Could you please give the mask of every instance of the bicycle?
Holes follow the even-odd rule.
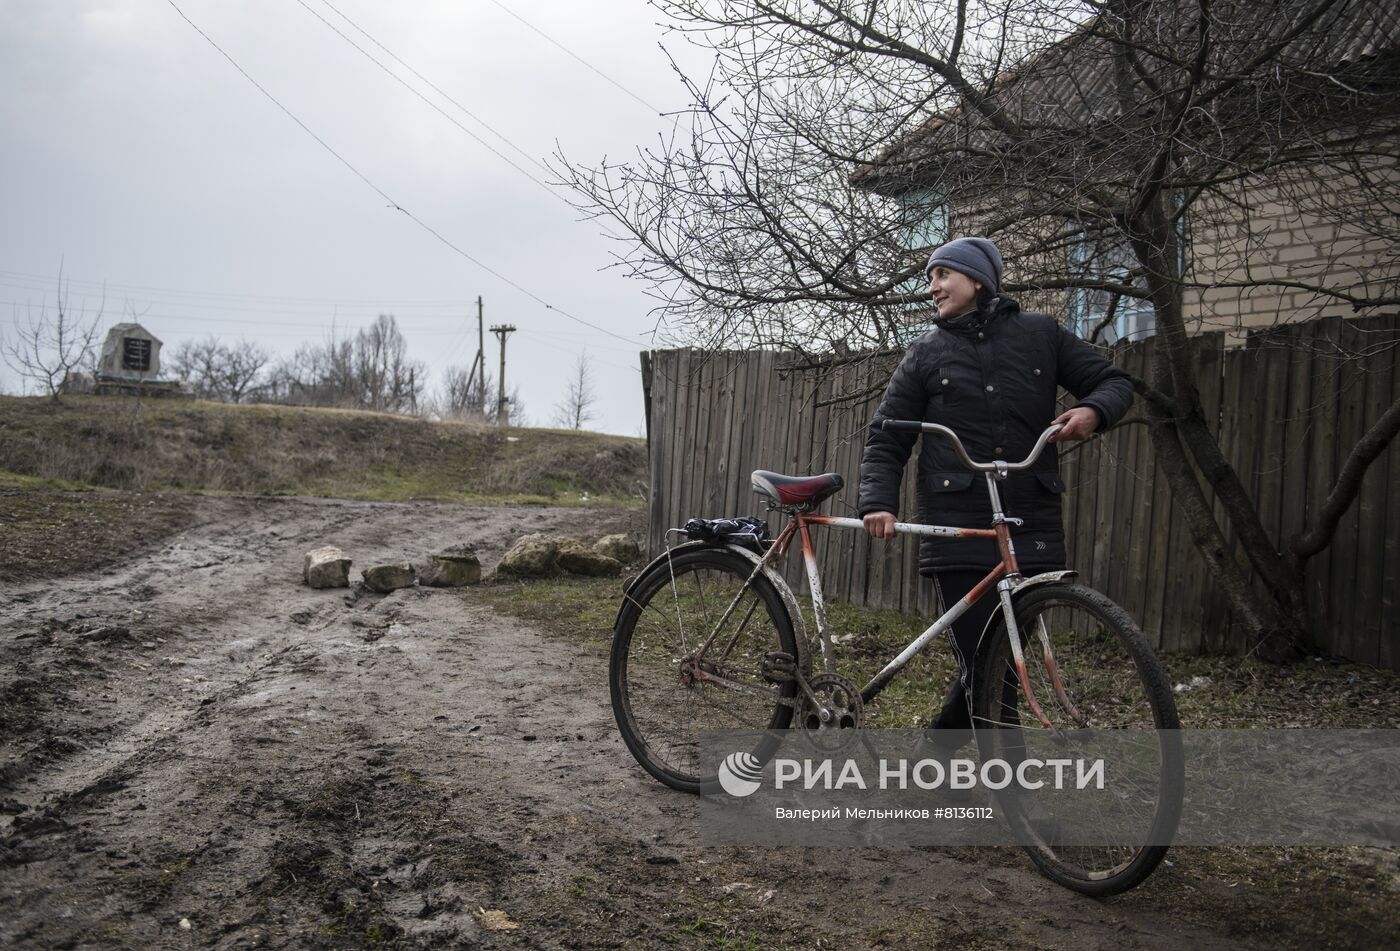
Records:
[[[1135,728],[1154,732],[1155,748],[1139,749],[1133,792],[1118,805],[1127,820],[1145,832],[1139,845],[1093,846],[1058,844],[1053,828],[1047,831],[1042,806],[1019,795],[997,795],[1008,822],[1042,874],[1068,888],[1098,897],[1122,892],[1142,882],[1161,863],[1180,816],[1184,768],[1178,719],[1168,676],[1130,616],[1102,594],[1072,581],[1074,571],[1057,571],[1024,577],[1017,566],[1011,528],[1021,522],[1004,513],[997,484],[1012,472],[1030,468],[1060,425],[1045,429],[1024,461],[974,462],[954,431],[934,423],[885,420],[886,429],[947,437],[965,467],[985,475],[992,518],[987,529],[896,523],[895,533],[995,540],[1002,560],[968,595],[950,607],[863,686],[839,674],[811,532],[813,525],[864,531],[860,519],[817,514],[816,507],[844,487],[841,475],[790,476],[758,469],[751,476],[751,488],[788,519],[776,538],[765,544],[756,532],[745,538],[689,542],[668,548],[628,585],[615,622],[609,668],[611,701],[622,739],[641,766],[661,783],[692,794],[714,790],[718,773],[698,764],[697,736],[710,729],[835,730],[864,727],[869,706],[904,666],[972,605],[995,592],[1002,606],[985,628],[971,687],[971,711],[981,758],[1020,762],[1028,742]],[[775,566],[796,541],[801,544],[816,631],[815,650],[796,597]],[[1028,648],[1039,653],[1039,663],[1027,663]]]

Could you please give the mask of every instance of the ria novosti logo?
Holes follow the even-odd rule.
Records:
[[[718,777],[720,785],[728,795],[738,798],[747,797],[759,789],[762,772],[762,764],[758,758],[747,752],[735,752],[726,757],[719,768]]]
[[[773,789],[779,790],[796,786],[805,791],[821,789],[826,791],[908,789],[910,785],[923,790],[948,789],[967,790],[979,787],[997,791],[1013,785],[1022,790],[1038,790],[1047,786],[1054,789],[1105,789],[1105,759],[1066,758],[1042,759],[1026,757],[1013,764],[998,757],[981,762],[971,759],[953,759],[945,763],[937,758],[877,760],[878,773],[868,779],[855,759],[845,759],[838,770],[834,759],[774,759]],[[717,774],[722,791],[735,798],[749,797],[760,788],[765,763],[749,752],[734,752],[724,758]]]

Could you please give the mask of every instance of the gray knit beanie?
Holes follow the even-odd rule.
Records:
[[[937,248],[931,256],[925,270],[926,277],[936,266],[942,266],[959,272],[971,278],[993,293],[998,293],[1003,270],[1003,261],[1000,253],[993,241],[978,237],[965,237],[948,242]]]

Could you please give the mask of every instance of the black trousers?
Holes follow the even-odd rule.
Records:
[[[996,592],[992,591],[971,607],[951,626],[950,639],[960,670],[960,675],[951,686],[941,709],[928,726],[933,730],[970,731],[972,727],[969,690],[975,670],[978,645],[988,621],[1001,606]],[[939,571],[934,579],[944,611],[970,592],[987,573],[979,571]],[[949,745],[960,745],[971,737],[966,734],[959,736],[950,732]]]

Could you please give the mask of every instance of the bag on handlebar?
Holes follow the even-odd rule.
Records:
[[[773,543],[766,521],[755,517],[742,517],[719,519],[704,519],[696,517],[686,521],[683,531],[689,539],[717,543],[737,544],[763,555]]]

